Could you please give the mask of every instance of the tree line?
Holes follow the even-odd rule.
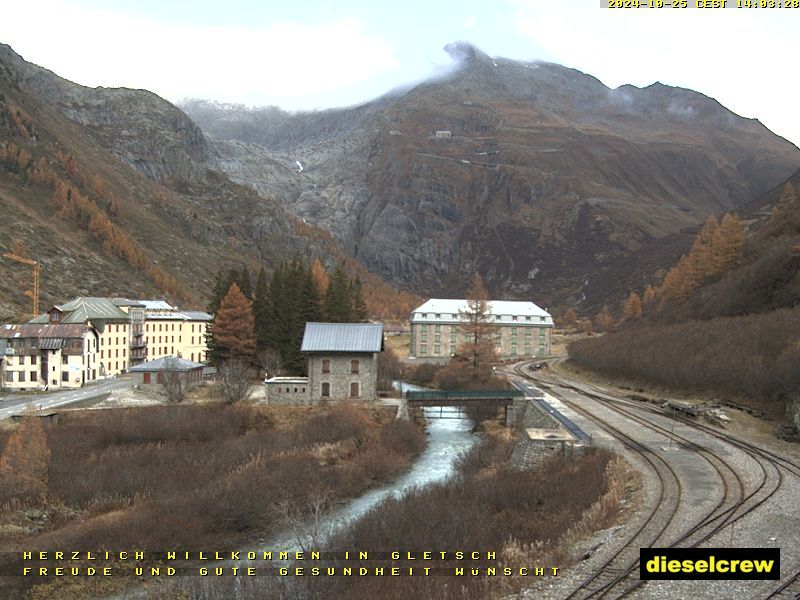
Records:
[[[299,259],[280,263],[269,278],[263,265],[258,271],[254,286],[251,271],[246,267],[222,270],[216,275],[208,310],[215,316],[207,338],[210,360],[214,365],[227,360],[243,360],[250,363],[257,363],[271,375],[279,371],[297,375],[305,375],[306,362],[300,351],[305,324],[314,321],[337,322],[366,322],[367,310],[360,276],[349,277],[342,264],[337,264],[330,274],[318,259],[309,264]]]

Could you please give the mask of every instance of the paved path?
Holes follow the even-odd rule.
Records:
[[[40,410],[52,409],[104,395],[116,390],[127,388],[131,384],[128,378],[119,379],[113,378],[80,388],[72,390],[63,390],[23,394],[0,391],[0,420],[24,413],[27,409]]]

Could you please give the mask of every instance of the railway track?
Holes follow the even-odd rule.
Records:
[[[539,372],[534,376],[524,368],[527,362],[514,367],[514,374],[536,384],[597,425],[620,443],[650,470],[658,484],[655,501],[635,530],[613,556],[597,568],[565,597],[572,599],[621,598],[636,595],[648,583],[639,579],[639,547],[697,547],[711,539],[744,518],[773,497],[782,486],[785,476],[800,478],[800,465],[766,449],[735,438],[709,426],[670,413],[659,407],[616,396],[594,386],[566,381],[556,376]],[[652,448],[660,440],[683,450],[703,463],[716,478],[715,485],[709,487],[719,491],[719,497],[700,514],[688,519],[681,509],[686,500],[683,496],[682,477],[671,463]],[[795,571],[777,587],[767,592],[766,598],[800,598],[800,572]],[[641,443],[612,421],[621,417],[654,437],[649,445]],[[604,412],[590,411],[568,397],[572,392],[597,401]],[[729,458],[732,451],[740,453],[750,465],[747,472]],[[675,433],[674,423],[681,423],[681,433]],[[667,427],[664,421],[671,423],[673,427]]]

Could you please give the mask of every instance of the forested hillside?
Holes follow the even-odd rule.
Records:
[[[576,342],[569,347],[570,357],[579,365],[618,377],[629,378],[673,388],[736,396],[746,401],[770,408],[783,407],[797,423],[800,394],[800,266],[800,196],[797,185],[799,174],[742,210],[742,217],[727,214],[719,224],[711,218],[698,234],[692,247],[665,276],[661,284],[644,290],[640,312],[630,311],[631,298],[610,333]]]

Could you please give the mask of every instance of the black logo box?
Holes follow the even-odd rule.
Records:
[[[780,548],[640,548],[640,579],[645,580],[780,580]],[[772,561],[771,569],[767,572],[763,571],[759,572],[756,566],[756,561]],[[741,561],[750,561],[752,568],[749,572],[745,571],[747,564]],[[730,561],[740,561],[734,565]],[[675,573],[676,563],[678,568]]]

